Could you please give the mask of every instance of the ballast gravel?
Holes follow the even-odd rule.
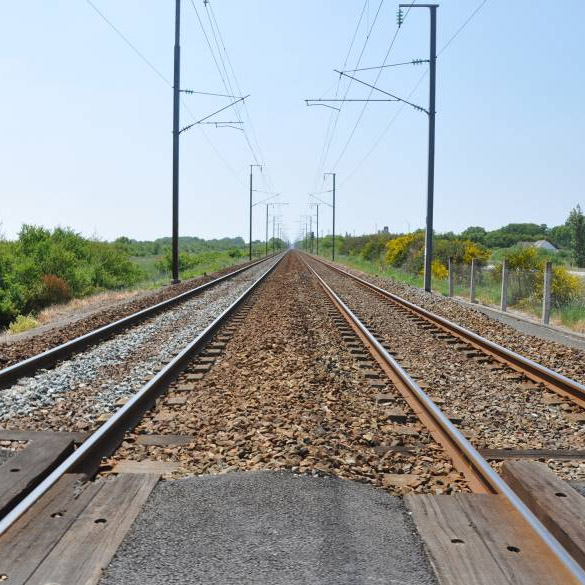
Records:
[[[0,391],[0,424],[5,427],[33,430],[89,431],[100,416],[116,410],[116,402],[131,395],[168,362],[241,295],[274,261],[253,268],[204,292],[199,295],[132,328],[48,370],[42,370],[32,377],[20,379],[15,385]]]
[[[231,471],[288,470],[301,474],[330,475],[374,485],[395,494],[416,493],[448,493],[467,490],[468,486],[443,450],[423,427],[391,382],[382,376],[376,381],[365,376],[374,372],[374,365],[358,360],[351,354],[329,312],[339,316],[313,277],[295,255],[289,255],[254,294],[249,311],[234,330],[233,336],[215,365],[198,381],[189,381],[189,368],[145,416],[107,463],[112,468],[122,461],[154,460],[178,465],[173,478],[191,475],[227,473]],[[187,435],[187,443],[163,445],[147,445],[140,441],[149,435]],[[372,382],[383,382],[382,389],[375,387]]]
[[[575,380],[585,384],[585,351],[521,332],[511,326],[494,319],[479,310],[438,294],[431,294],[411,285],[380,277],[373,276],[339,265],[337,266],[392,293],[456,323],[488,339]]]

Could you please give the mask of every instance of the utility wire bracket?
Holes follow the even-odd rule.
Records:
[[[227,98],[236,99],[241,96],[237,96],[226,94],[214,93],[201,91],[197,91],[190,89],[180,89],[178,92],[183,93],[190,95],[202,95],[218,97],[223,97]]]
[[[390,64],[385,64],[380,66],[376,66],[366,67],[350,70],[345,70],[341,73],[348,73],[380,69],[392,67],[402,66],[409,65],[420,65],[424,63],[430,63],[430,59],[414,59],[410,61]]]
[[[217,114],[233,106],[238,103],[243,101],[249,97],[250,97],[250,93],[248,95],[240,98],[214,112],[195,122],[181,129],[178,133],[179,135],[184,132],[190,129],[194,126],[202,123]]]
[[[402,102],[410,106],[419,111],[425,112],[428,116],[431,113],[425,108],[411,102],[405,99],[399,97],[393,94],[361,80],[355,77],[341,71],[334,70],[336,73],[349,78],[375,90],[391,97],[398,101]]]

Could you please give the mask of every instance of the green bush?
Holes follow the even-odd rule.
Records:
[[[16,241],[0,241],[0,327],[5,327],[19,315],[33,313],[52,303],[66,301],[73,297],[81,297],[101,290],[131,286],[143,279],[143,271],[131,262],[126,251],[120,245],[86,239],[69,228],[57,228],[52,231],[39,226],[23,225]]]

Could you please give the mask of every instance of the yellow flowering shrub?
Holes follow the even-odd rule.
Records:
[[[448,277],[448,269],[446,265],[442,263],[439,259],[433,259],[431,266],[432,277],[439,279],[444,279]]]
[[[482,262],[486,262],[489,260],[491,253],[489,250],[483,247],[478,244],[468,240],[463,241],[464,248],[463,253],[463,262],[470,265],[473,258]]]
[[[386,252],[385,259],[386,263],[392,266],[400,266],[405,260],[412,245],[416,242],[424,237],[424,234],[417,232],[415,233],[411,233],[400,236],[389,241],[386,245]]]
[[[559,307],[568,304],[577,299],[583,294],[583,285],[581,279],[577,276],[569,273],[567,269],[562,266],[553,266],[552,273],[552,302],[554,306]],[[542,263],[535,284],[534,294],[538,299],[542,298],[544,283],[544,263]]]

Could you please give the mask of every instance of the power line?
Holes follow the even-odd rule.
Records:
[[[344,63],[343,68],[347,65],[359,28],[363,18],[367,6],[368,10],[368,20],[369,18],[369,0],[365,0],[362,10],[352,37]],[[325,152],[325,148],[332,126],[334,117],[331,113],[325,135],[318,166],[316,174],[316,181],[322,168],[324,152]],[[332,85],[336,85],[335,98],[337,98],[339,94],[339,90],[341,82],[341,77],[338,77],[337,81]],[[369,24],[366,28],[369,28]],[[327,90],[327,93],[331,90]]]
[[[483,0],[451,37],[439,51],[436,56],[440,56],[446,49],[462,31],[464,29],[487,2],[489,0]]]
[[[228,52],[216,17],[212,5],[208,0],[206,3],[206,8],[209,12],[213,21],[226,58],[227,63],[231,72],[235,86],[238,92],[242,93],[233,65]],[[251,134],[259,154],[260,160],[264,160],[264,155],[257,136],[254,125],[247,106],[246,102],[243,102],[243,106],[242,108],[246,115],[247,123],[250,129]],[[266,179],[264,173],[262,176],[262,182],[268,182],[270,189],[275,191],[269,167],[266,170]],[[254,153],[252,146],[249,142],[246,130],[244,128],[244,135],[248,143],[250,150]],[[259,157],[255,157],[256,161]]]
[[[334,114],[335,118],[332,129],[328,137],[326,136],[324,148],[320,160],[318,173],[322,172],[325,167],[335,132],[338,123],[342,107],[340,111]],[[380,0],[375,16],[369,29],[367,34],[361,51],[355,67],[359,67],[372,32],[378,19],[384,0]],[[346,99],[352,84],[351,79],[348,84],[343,97]],[[349,58],[350,51],[348,51],[348,55],[344,64],[344,70]],[[338,95],[337,92],[335,98]]]
[[[233,77],[236,88],[240,93],[241,91],[240,86],[233,66],[230,58],[216,17],[210,2],[207,2],[206,7],[208,9],[215,24],[221,44],[223,48],[229,68]],[[259,143],[251,117],[245,101],[243,104],[243,109],[246,114],[247,121],[250,127],[251,133],[259,153],[260,158],[264,160],[262,149]],[[270,169],[267,167],[267,174],[270,178]]]
[[[226,91],[230,93],[234,93],[229,78],[221,52],[216,34],[210,19],[210,26],[217,48],[219,54],[219,58],[222,62],[223,70],[219,63],[206,30],[205,29],[203,22],[195,5],[194,0],[189,0],[194,10],[201,29],[214,62],[219,75]],[[259,164],[258,158],[244,129],[244,134],[246,141],[256,163]],[[242,121],[240,113],[238,108],[234,108],[239,121]],[[206,4],[206,9],[208,5]]]
[[[340,185],[340,187],[346,184],[357,172],[377,147],[403,111],[406,104],[402,104],[399,109],[365,155]],[[474,9],[470,15],[455,32],[437,53],[437,57],[443,53],[447,48],[471,21],[489,0],[482,0],[482,2]],[[428,68],[421,76],[408,95],[406,99],[410,99],[428,74]]]
[[[217,30],[217,35],[209,12],[207,12],[211,33],[214,39],[218,54],[216,57],[216,52],[213,48],[212,43],[206,30],[198,10],[195,5],[194,0],[190,0],[191,5],[196,15],[200,27],[223,85],[227,93],[231,94],[235,94],[221,51],[218,38],[223,42],[215,17],[213,17],[215,21]],[[245,126],[242,126],[241,130],[248,147],[256,164],[260,164],[260,161],[251,143],[246,131]],[[241,115],[239,107],[234,108],[238,122],[244,125]],[[236,79],[234,73],[234,85],[236,85],[236,90],[241,93]],[[206,3],[206,9],[210,4]],[[230,64],[230,66],[233,75],[233,69]]]
[[[86,0],[87,3],[100,17],[124,42],[166,85],[172,88],[172,84],[145,56],[125,34],[101,11],[97,7],[91,0]],[[213,143],[203,128],[199,127],[206,141],[221,161],[236,180],[243,186],[243,183],[238,175]],[[194,122],[197,118],[190,109],[187,103],[181,99],[181,104]]]
[[[336,169],[344,155],[362,119],[369,102],[365,102],[363,107],[349,136],[337,160],[333,166],[333,169]],[[389,47],[387,51],[382,65],[385,65],[395,43],[401,27],[397,27],[396,31],[392,39]],[[376,86],[383,70],[381,67],[372,86]],[[403,22],[406,18],[411,8],[415,4],[414,0],[407,10],[402,20]],[[367,99],[371,98],[374,88],[372,87]]]
[[[424,63],[429,63],[429,59],[415,59],[405,62],[396,63],[390,64],[386,64],[379,66],[368,67],[348,70],[343,70],[342,73],[348,73],[357,72],[387,68],[394,67],[409,65],[418,65]]]
[[[137,48],[112,22],[104,13],[100,11],[94,3],[90,0],[85,0],[91,7],[116,33],[133,51],[146,65],[152,69],[155,74],[165,82],[168,86],[172,88],[172,84]]]

